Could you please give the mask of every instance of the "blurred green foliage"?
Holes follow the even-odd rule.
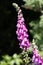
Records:
[[[37,46],[38,46],[39,51],[41,51],[40,54],[43,55],[43,16],[42,14],[38,20],[31,21],[29,24],[31,28],[30,31],[31,35],[32,34]]]
[[[15,54],[12,56],[6,55],[2,56],[2,60],[0,61],[0,65],[19,65],[23,63],[22,58],[21,60],[20,55]]]
[[[29,8],[36,11],[42,11],[43,9],[43,0],[22,0],[25,2],[24,7],[28,6],[28,8]]]

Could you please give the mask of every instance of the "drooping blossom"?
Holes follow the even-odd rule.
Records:
[[[32,61],[34,64],[35,65],[43,65],[43,60],[38,51],[38,49],[37,49],[35,44],[34,43],[33,41],[33,54]]]
[[[23,48],[28,49],[30,47],[30,43],[28,37],[29,36],[27,32],[28,32],[28,31],[26,27],[25,21],[23,17],[23,15],[21,9],[19,9],[18,12],[18,18],[16,27],[17,27],[16,33],[17,35],[17,39],[21,42],[19,44],[21,49],[25,49]]]

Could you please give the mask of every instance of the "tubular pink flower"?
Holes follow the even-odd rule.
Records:
[[[35,65],[43,65],[43,60],[41,56],[39,55],[38,51],[35,47],[34,45],[33,47],[33,54],[32,61],[34,64]]]
[[[22,42],[19,44],[21,46],[19,47],[23,49],[24,48],[28,49],[30,46],[30,44],[28,43],[30,43],[28,39],[26,38],[24,38]]]
[[[20,42],[20,44],[19,44],[21,49],[25,49],[23,48],[28,49],[30,47],[30,43],[28,39],[28,32],[27,34],[28,31],[24,22],[25,21],[23,17],[23,15],[21,9],[18,11],[18,18],[16,28],[17,26],[17,32],[16,30],[17,37]]]
[[[16,30],[17,37],[20,42],[19,44],[21,49],[28,49],[30,47],[30,43],[28,39],[28,35],[27,31],[28,31],[24,22],[25,21],[23,17],[22,10],[21,12],[20,6],[19,8],[17,4],[12,4],[15,6],[16,6],[18,13],[18,18],[16,28],[17,26],[17,32]],[[34,64],[35,65],[43,65],[43,60],[41,56],[40,56],[36,47],[34,43],[33,46],[33,54],[32,61]],[[18,10],[19,10],[19,11],[18,12]]]

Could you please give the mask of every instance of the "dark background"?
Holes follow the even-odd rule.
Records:
[[[39,17],[41,13],[39,12],[35,12],[29,9],[27,9],[20,6],[24,4],[25,3],[21,0],[0,0],[0,55],[7,54],[11,55],[15,53],[20,53],[21,51],[21,49],[19,47],[19,41],[17,40],[16,31],[17,18],[17,14],[16,9],[12,6],[12,2],[13,4],[14,2],[18,4],[21,8],[25,19],[25,22],[29,31],[30,27],[28,23],[32,20],[38,19],[38,17]],[[30,41],[31,41],[33,37],[29,32],[28,30],[28,32]]]

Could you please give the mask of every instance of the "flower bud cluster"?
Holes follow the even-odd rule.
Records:
[[[17,37],[20,42],[19,44],[21,49],[28,49],[30,47],[30,43],[28,39],[28,32],[27,34],[28,31],[24,22],[25,21],[23,17],[23,15],[21,9],[19,9],[18,14],[18,18],[16,28],[17,26],[17,32],[16,30]]]

